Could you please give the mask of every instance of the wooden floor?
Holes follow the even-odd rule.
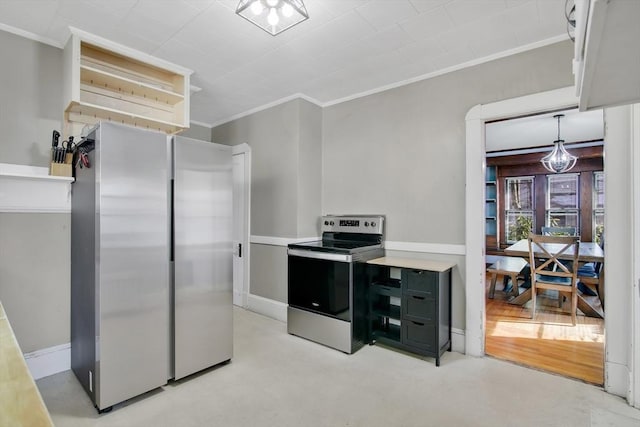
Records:
[[[498,280],[494,299],[486,298],[486,329],[485,352],[490,356],[599,385],[604,384],[604,320],[587,317],[578,312],[577,326],[572,326],[570,314],[558,308],[557,297],[551,290],[548,296],[539,294],[535,320],[531,319],[530,300],[524,307],[506,303],[509,298],[502,290],[501,280]],[[586,297],[592,305],[599,307],[596,297]],[[486,284],[487,296],[490,281],[487,277]]]

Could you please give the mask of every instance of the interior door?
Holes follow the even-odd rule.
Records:
[[[244,286],[245,279],[244,275],[247,249],[244,242],[246,218],[245,200],[246,196],[245,173],[245,153],[233,154],[233,242],[234,246],[233,253],[233,304],[238,306],[245,307],[244,297],[246,293]]]

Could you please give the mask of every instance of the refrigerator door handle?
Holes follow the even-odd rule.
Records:
[[[238,257],[241,258],[242,258],[242,243],[239,243],[238,246]]]

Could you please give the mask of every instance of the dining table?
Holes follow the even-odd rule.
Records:
[[[587,263],[591,262],[604,264],[604,250],[595,242],[580,242],[579,248],[578,259],[578,263]],[[504,249],[504,253],[509,256],[522,257],[529,261],[529,248],[528,239],[522,239]],[[603,318],[603,314],[589,303],[582,295],[578,294],[577,308],[587,316],[599,318]],[[510,304],[523,305],[531,299],[531,287],[509,301]],[[545,249],[550,252],[556,252],[562,249],[566,245],[557,244],[544,244]],[[558,259],[569,260],[573,260],[573,248],[569,248],[566,252],[558,256]],[[541,249],[536,247],[533,252],[537,258],[545,258],[546,254]],[[604,290],[604,275],[600,275],[600,290]],[[601,271],[605,271],[603,266]]]

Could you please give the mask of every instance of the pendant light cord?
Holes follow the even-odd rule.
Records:
[[[560,135],[560,120],[563,116],[564,118],[564,114],[558,114],[553,117],[557,118],[557,122],[558,134],[556,142],[561,140]]]

